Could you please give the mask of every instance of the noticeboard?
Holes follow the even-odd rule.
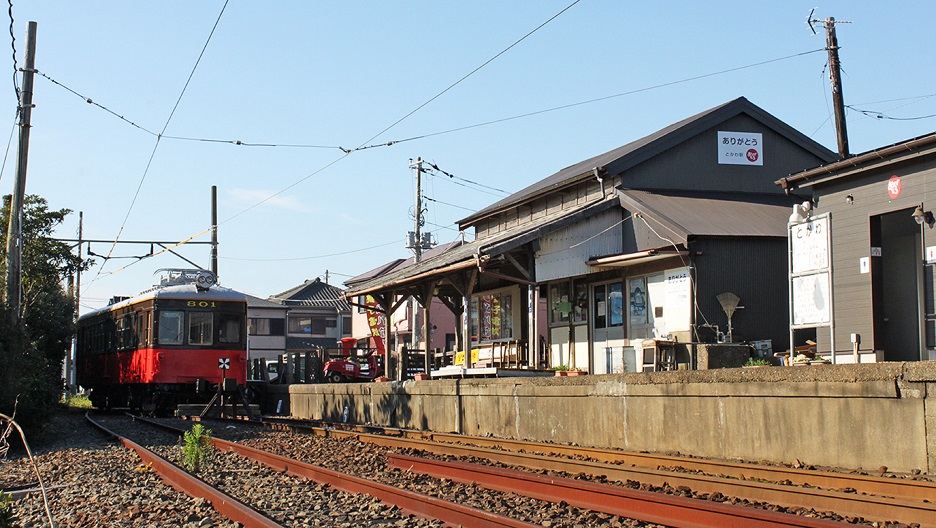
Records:
[[[806,328],[831,325],[832,320],[831,293],[830,230],[828,213],[799,223],[789,224],[790,256],[790,269],[792,316],[792,327],[797,328]]]

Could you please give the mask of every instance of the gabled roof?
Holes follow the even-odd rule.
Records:
[[[274,302],[264,299],[259,298],[248,294],[247,297],[247,304],[248,308],[272,308],[285,309],[286,307],[281,303]]]
[[[471,225],[476,221],[500,211],[589,178],[593,178],[595,168],[600,170],[614,163],[615,172],[619,173],[657,155],[718,124],[739,114],[746,114],[821,159],[833,160],[835,156],[832,152],[749,101],[744,96],[733,100],[673,124],[649,135],[610,151],[574,164],[459,221],[460,226]]]
[[[699,193],[657,192],[620,189],[616,191],[622,206],[633,214],[639,214],[650,220],[648,225],[665,237],[674,237],[685,244],[690,236],[716,236],[787,237],[787,222],[795,199],[782,195],[771,194],[755,195],[747,194],[742,198],[735,194],[721,193]]]
[[[292,307],[298,306],[322,308],[333,308],[339,311],[350,311],[350,306],[344,296],[344,291],[337,287],[327,284],[317,278],[313,280],[306,280],[303,284],[281,293],[271,296],[268,300],[272,302],[280,302],[284,305]]]
[[[786,189],[792,189],[809,186],[822,180],[834,179],[881,164],[887,164],[936,150],[936,132],[907,140],[852,156],[832,163],[803,171],[774,182]]]
[[[352,278],[344,282],[346,286],[350,287],[375,278],[383,276],[391,272],[412,266],[415,262],[415,256],[408,259],[397,259],[382,265],[374,269]],[[421,260],[428,260],[466,243],[461,239],[455,241],[439,245],[422,253]]]
[[[611,208],[619,206],[617,200],[607,199],[554,213],[532,222],[513,227],[483,239],[461,244],[431,258],[424,259],[412,266],[398,268],[384,275],[350,286],[347,295],[359,295],[382,289],[387,289],[411,283],[430,275],[437,275],[477,265],[480,260],[500,255],[528,243],[554,231]]]
[[[352,278],[345,281],[345,286],[352,288],[357,285],[370,280],[385,276],[389,273],[407,268],[416,263],[416,257],[411,257],[407,259],[397,259]],[[429,260],[458,247],[466,242],[460,239],[444,244],[440,244],[433,248],[424,252],[419,261]]]

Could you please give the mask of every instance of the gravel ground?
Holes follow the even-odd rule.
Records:
[[[60,526],[208,526],[217,527],[238,526],[216,513],[205,500],[189,498],[166,486],[131,452],[110,441],[85,423],[83,413],[65,412],[55,418],[50,443],[34,447],[46,487],[53,487],[48,496],[54,521]],[[379,448],[352,440],[337,440],[291,433],[261,431],[249,426],[231,428],[221,423],[206,423],[216,429],[215,436],[237,440],[312,463],[496,513],[503,514],[549,528],[637,527],[654,525],[480,488],[389,469]],[[198,476],[287,526],[372,527],[436,527],[442,523],[414,517],[369,497],[340,492],[304,479],[273,471],[233,454],[215,451]],[[118,416],[105,417],[106,425],[178,463],[181,453],[178,436],[149,429],[141,438],[140,427]],[[0,489],[35,483],[35,477],[24,456],[12,453],[0,468]],[[15,503],[16,526],[47,526],[40,495],[35,493]]]
[[[48,444],[32,446],[43,482],[48,489],[48,499],[53,521],[61,527],[136,526],[228,527],[239,526],[220,515],[204,500],[191,498],[168,487],[132,452],[109,441],[85,424],[83,413],[64,412],[54,418]],[[0,464],[0,489],[35,484],[37,479],[25,453],[12,453]],[[14,503],[15,526],[36,527],[49,525],[40,493],[33,493]]]

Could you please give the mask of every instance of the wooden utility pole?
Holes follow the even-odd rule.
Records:
[[[37,23],[30,20],[27,27],[26,38],[25,61],[23,71],[23,85],[19,95],[19,139],[17,164],[10,210],[9,227],[7,232],[6,267],[7,304],[10,309],[14,324],[19,324],[21,315],[22,243],[22,221],[25,193],[30,126],[35,66],[36,38]]]
[[[826,47],[830,72],[830,81],[833,100],[833,109],[836,127],[837,144],[839,157],[843,159],[850,155],[848,143],[844,99],[841,80],[841,70],[835,26],[837,22],[833,17],[826,18],[824,21],[812,18],[813,10],[806,21],[815,35],[816,31],[813,27],[813,22],[821,22],[826,32]],[[837,23],[849,23],[840,21]]]

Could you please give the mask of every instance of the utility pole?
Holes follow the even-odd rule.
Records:
[[[416,184],[415,197],[414,230],[411,234],[408,246],[414,251],[414,263],[418,264],[421,259],[423,244],[421,229],[423,223],[422,208],[421,179],[423,160],[418,157],[414,163],[411,159],[410,165],[415,171]],[[415,350],[418,349],[419,341],[419,334],[417,330],[417,317],[418,303],[411,297],[412,308],[411,313],[412,318],[410,326],[411,328],[411,348]],[[427,350],[429,346],[427,335]]]
[[[218,211],[217,202],[217,186],[211,186],[211,245],[209,261],[209,266],[210,270],[216,278],[218,275],[218,239],[217,235],[218,227],[217,215]]]
[[[19,324],[22,310],[21,304],[22,245],[22,221],[25,193],[30,126],[35,66],[36,40],[37,22],[29,21],[27,26],[25,57],[23,72],[23,86],[19,95],[19,139],[17,163],[7,236],[6,258],[7,264],[6,270],[7,304],[11,310],[11,316],[14,324]]]
[[[837,144],[839,157],[843,159],[850,155],[848,143],[844,99],[841,80],[841,69],[838,51],[838,46],[835,27],[837,23],[850,23],[845,21],[836,21],[833,17],[829,17],[824,20],[812,19],[813,9],[807,19],[807,23],[815,35],[814,22],[821,22],[826,31],[826,47],[830,72],[830,79],[833,102],[833,109],[836,127]]]

